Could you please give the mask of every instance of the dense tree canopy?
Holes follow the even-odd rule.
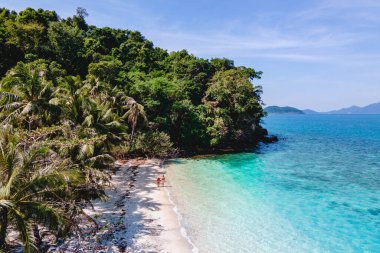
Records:
[[[237,143],[255,143],[261,134],[260,120],[263,115],[260,86],[254,86],[252,82],[255,78],[260,78],[261,73],[247,67],[235,67],[232,60],[221,58],[209,60],[195,57],[185,50],[169,53],[165,50],[154,46],[152,42],[146,39],[137,31],[95,27],[87,24],[84,18],[89,14],[82,8],[78,8],[77,14],[70,18],[62,19],[53,11],[27,9],[18,13],[4,9],[0,10],[0,39],[2,54],[0,60],[0,75],[5,75],[2,84],[2,90],[10,92],[9,82],[21,68],[45,68],[50,65],[55,71],[45,69],[42,77],[35,72],[26,77],[25,84],[31,85],[33,78],[49,86],[51,93],[62,93],[67,87],[68,76],[81,80],[75,87],[76,96],[84,101],[89,91],[82,87],[85,83],[102,82],[102,95],[112,97],[118,92],[132,98],[145,108],[147,121],[135,129],[142,132],[158,130],[168,134],[176,147],[185,150],[232,147]],[[124,112],[118,104],[114,107],[106,103],[120,118]],[[62,114],[59,119],[54,118],[55,123],[66,120],[67,114]],[[53,111],[58,114],[63,105]],[[94,102],[99,99],[92,92]],[[53,106],[46,101],[47,108]],[[49,112],[44,111],[45,118]],[[34,106],[35,110],[41,110]],[[129,135],[133,129],[129,129]]]
[[[0,221],[0,242],[4,242],[7,224],[15,224],[20,231],[21,240],[29,251],[34,245],[28,235],[29,224],[43,224],[60,233],[68,229],[63,209],[77,212],[76,202],[102,195],[102,184],[108,180],[102,171],[115,158],[136,155],[159,156],[170,156],[179,152],[209,152],[220,149],[248,147],[264,138],[267,131],[260,126],[260,120],[264,115],[261,98],[261,87],[253,84],[254,79],[261,78],[261,73],[251,68],[234,66],[233,61],[225,58],[201,59],[185,51],[170,52],[155,46],[138,31],[96,27],[86,23],[87,11],[80,7],[72,18],[62,19],[53,11],[28,8],[18,13],[5,9],[0,9],[0,146],[2,150],[0,157]],[[31,195],[26,191],[17,193],[19,186],[40,187],[30,177],[36,173],[37,180],[45,180],[47,188],[43,196]],[[56,203],[51,191],[60,190],[65,196],[63,203]],[[38,216],[44,215],[56,220],[53,225]],[[48,163],[49,167],[44,176],[38,174]],[[24,197],[29,201],[27,206],[19,199]],[[28,163],[28,159],[38,159],[32,164]],[[62,173],[73,174],[64,178]],[[50,176],[55,176],[57,180],[50,180]],[[43,205],[47,200],[51,205]],[[67,169],[58,171],[62,166]],[[13,136],[12,142],[6,143]]]

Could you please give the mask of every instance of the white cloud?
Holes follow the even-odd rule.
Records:
[[[331,59],[331,52],[337,53],[349,45],[357,42],[366,38],[355,33],[340,33],[334,34],[328,31],[310,31],[291,34],[285,34],[277,30],[270,31],[269,26],[265,29],[260,29],[249,33],[239,34],[230,34],[226,32],[214,31],[194,33],[181,31],[175,31],[159,30],[147,31],[150,38],[157,42],[159,46],[172,50],[180,50],[186,48],[189,52],[206,57],[217,57],[224,56],[232,58],[237,57],[268,58],[297,61],[319,61]]]

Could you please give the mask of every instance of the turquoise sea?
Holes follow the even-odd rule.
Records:
[[[196,159],[178,159],[168,163],[167,170],[170,185],[169,192],[179,214],[181,223],[191,241],[195,246],[194,251],[205,252],[339,252],[380,252],[380,115],[273,115],[264,119],[264,124],[271,134],[278,135],[281,140],[277,143],[253,147],[252,152],[213,156]]]

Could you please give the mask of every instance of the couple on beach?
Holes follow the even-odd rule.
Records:
[[[157,185],[157,187],[160,187],[161,185],[164,186],[165,184],[165,180],[166,180],[164,175],[163,173],[162,177],[157,177],[156,181]]]

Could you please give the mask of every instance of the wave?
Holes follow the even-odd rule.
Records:
[[[173,210],[176,214],[180,225],[180,230],[181,234],[187,241],[191,246],[192,248],[192,252],[195,253],[199,253],[199,249],[196,246],[192,241],[190,237],[187,232],[186,228],[183,226],[182,221],[182,216],[178,210],[177,206],[176,205],[172,199],[170,191],[166,188],[165,187],[166,193],[167,191],[169,201],[172,205],[173,206]]]

